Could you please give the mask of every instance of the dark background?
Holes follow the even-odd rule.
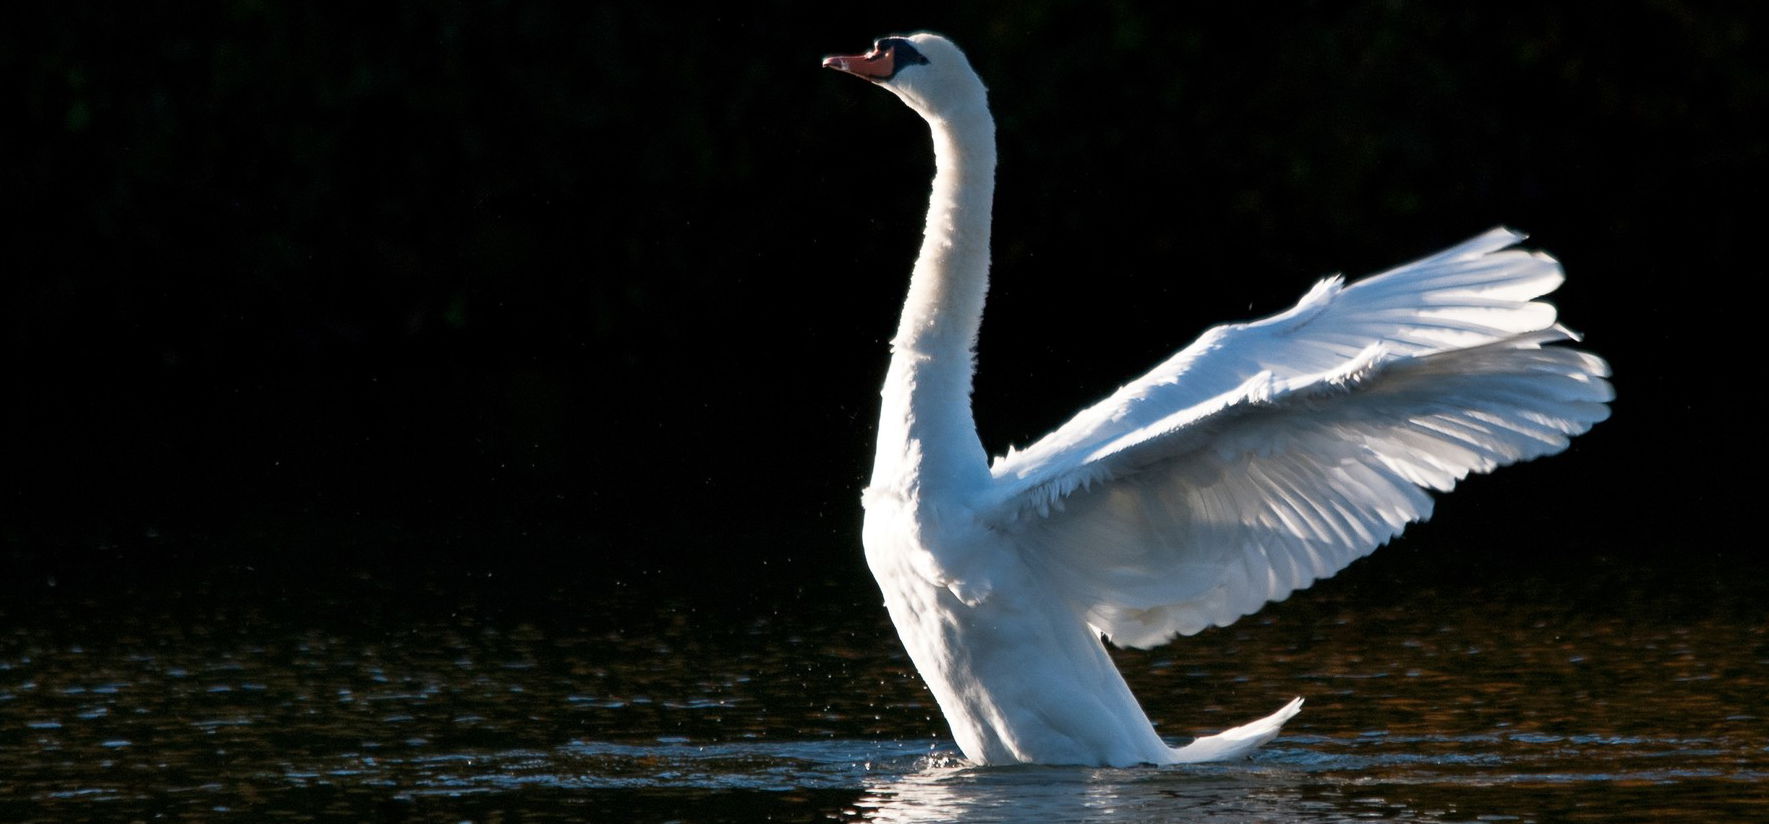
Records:
[[[1563,260],[1571,277],[1554,301],[1616,371],[1614,416],[1559,457],[1466,482],[1427,525],[1368,563],[1491,579],[1517,569],[1649,564],[1763,569],[1746,497],[1758,451],[1748,284],[1758,281],[1769,89],[1763,18],[1752,5],[1637,2],[1566,5],[1016,3],[1003,12],[857,4],[384,3],[337,7],[246,3],[49,6],[17,13],[0,37],[0,76],[12,114],[0,134],[6,225],[1,517],[5,587],[34,591],[103,579],[195,581],[407,570],[552,581],[670,579],[740,592],[805,577],[861,578],[858,494],[868,470],[878,385],[917,241],[931,163],[923,123],[888,94],[817,66],[823,54],[863,52],[877,35],[928,28],[953,36],[989,84],[1001,136],[994,286],[979,353],[978,418],[991,451],[1027,442],[1217,323],[1284,309],[1323,273],[1370,273],[1506,223]]]

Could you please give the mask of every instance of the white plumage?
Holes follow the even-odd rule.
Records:
[[[1150,646],[1233,621],[1343,568],[1431,513],[1431,490],[1446,491],[1469,473],[1553,453],[1608,414],[1607,365],[1595,355],[1553,344],[1575,339],[1538,298],[1559,286],[1562,270],[1551,257],[1512,248],[1523,236],[1501,227],[1437,254],[1348,285],[1334,277],[1317,285],[1291,310],[1260,321],[1215,327],[1191,345],[1040,440],[988,464],[971,415],[972,350],[986,294],[995,150],[985,91],[961,53],[946,39],[926,33],[882,40],[869,55],[829,58],[824,65],[864,77],[894,92],[930,123],[937,162],[928,222],[887,374],[874,475],[865,496],[867,557],[904,644],[945,713],[966,756],[977,763],[1170,764],[1239,757],[1268,740],[1299,710],[1299,698],[1268,718],[1174,749],[1162,742],[1105,652],[1099,633],[1122,645]]]

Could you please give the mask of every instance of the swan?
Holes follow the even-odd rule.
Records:
[[[984,86],[956,45],[936,34],[880,38],[867,54],[827,57],[823,65],[883,86],[928,122],[936,163],[926,225],[885,377],[874,469],[864,496],[864,552],[894,625],[968,760],[982,766],[1030,763],[1110,766],[1239,759],[1273,738],[1303,703],[1298,697],[1268,717],[1174,748],[1162,740],[1109,657],[1101,636],[1120,646],[1150,647],[1238,619],[1336,572],[1430,514],[1433,497],[1470,473],[1554,453],[1608,415],[1608,365],[1596,355],[1553,343],[1579,340],[1539,298],[1562,282],[1561,266],[1546,254],[1513,248],[1524,236],[1501,227],[1428,257],[1347,285],[1337,276],[1321,281],[1290,310],[1258,321],[1222,325],[1026,448],[989,460],[977,434],[971,407],[974,350],[987,288],[996,149]]]

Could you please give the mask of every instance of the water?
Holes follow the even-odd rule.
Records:
[[[557,575],[315,573],[290,583],[263,571],[227,570],[192,585],[169,573],[154,580],[22,586],[0,610],[0,821],[36,822],[157,820],[458,821],[1662,821],[1769,820],[1769,724],[1759,706],[1769,691],[1769,645],[1761,577],[1656,569],[1484,570],[1478,584],[1431,572],[1420,556],[1371,561],[1236,625],[1151,651],[1119,651],[1118,660],[1159,727],[1177,742],[1264,715],[1298,693],[1309,703],[1280,739],[1249,762],[1161,769],[966,768],[896,643],[868,580],[846,573],[808,584],[589,580]]]

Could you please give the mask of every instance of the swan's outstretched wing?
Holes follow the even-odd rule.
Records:
[[[1594,355],[1548,344],[1571,337],[1552,323],[1552,308],[1527,302],[1559,281],[1558,268],[1546,257],[1475,252],[1447,275],[1439,262],[1458,263],[1449,252],[1387,274],[1389,294],[1382,301],[1356,301],[1364,282],[1322,297],[1320,288],[1296,310],[1258,324],[1218,328],[1173,360],[1193,359],[1170,374],[1188,382],[1202,369],[1205,383],[1234,372],[1235,357],[1263,366],[1209,397],[1158,412],[1167,377],[1146,377],[1086,413],[1117,426],[1057,430],[1070,443],[1046,448],[1045,441],[996,464],[1000,495],[985,515],[993,528],[1013,533],[1026,562],[1050,577],[1097,628],[1122,645],[1144,646],[1230,622],[1346,566],[1430,513],[1429,489],[1446,490],[1466,474],[1563,450],[1569,439],[1608,415],[1607,365]],[[1379,315],[1397,332],[1364,340],[1354,352],[1351,338],[1310,330],[1375,326]],[[1504,276],[1509,269],[1543,269],[1529,274],[1527,288]],[[1470,320],[1476,308],[1492,309],[1493,321],[1480,328]],[[1411,271],[1420,289],[1406,291],[1391,281]],[[1416,320],[1454,301],[1448,320]],[[1498,292],[1468,293],[1467,284],[1490,282]],[[1114,403],[1128,412],[1115,420],[1100,408]],[[1214,346],[1240,350],[1220,362]],[[1287,358],[1283,338],[1290,337],[1298,354]],[[1325,364],[1312,372],[1294,364]],[[1316,321],[1296,319],[1311,310]]]
[[[1292,309],[1259,321],[1215,326],[1186,348],[1025,449],[1012,451],[995,461],[992,471],[997,478],[1028,486],[1074,469],[1105,445],[1183,410],[1229,393],[1254,376],[1267,373],[1280,382],[1338,370],[1379,340],[1393,356],[1414,356],[1489,343],[1519,334],[1547,329],[1555,322],[1555,307],[1532,300],[1555,289],[1563,279],[1559,265],[1547,255],[1509,248],[1525,237],[1502,226],[1439,253],[1344,286],[1338,276],[1321,281]]]

